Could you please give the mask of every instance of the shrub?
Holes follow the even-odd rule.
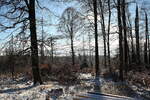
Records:
[[[75,66],[73,66],[70,64],[63,64],[61,65],[51,65],[49,72],[49,75],[50,79],[55,80],[62,84],[69,84],[77,82],[77,75],[75,69],[76,71]]]

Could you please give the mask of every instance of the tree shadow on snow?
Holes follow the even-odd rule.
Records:
[[[0,93],[11,93],[20,91],[27,90],[31,89],[32,88],[37,86],[35,85],[31,85],[26,87],[20,88],[13,88],[4,90],[0,90]]]

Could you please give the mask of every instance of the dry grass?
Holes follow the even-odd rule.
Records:
[[[73,66],[69,64],[63,64],[59,65],[61,64],[57,65],[54,64],[49,66],[49,70],[41,70],[41,73],[46,73],[44,74],[40,74],[42,75],[42,79],[45,81],[50,81],[48,80],[57,81],[61,84],[68,84],[75,83],[78,77],[76,73],[76,66]]]
[[[127,78],[129,82],[129,83],[140,86],[148,88],[150,88],[150,78],[149,71],[137,72],[130,71],[128,74],[128,78]]]
[[[104,93],[110,94],[123,96],[134,97],[136,95],[135,92],[127,85],[122,83],[108,82],[110,83],[106,83],[101,86],[101,92]]]

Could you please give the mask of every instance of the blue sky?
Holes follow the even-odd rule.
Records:
[[[58,28],[54,25],[58,24],[59,20],[60,19],[52,14],[54,14],[60,17],[62,13],[67,7],[72,6],[76,7],[77,6],[75,2],[69,3],[60,3],[59,1],[59,3],[51,1],[52,0],[39,0],[41,6],[44,7],[48,8],[52,13],[48,13],[50,12],[43,10],[45,11],[42,11],[37,8],[36,11],[36,17],[37,19],[41,19],[43,15],[44,20],[46,21],[43,21],[47,24],[55,24],[51,26],[44,26],[44,31],[48,34],[58,34],[57,29]],[[13,30],[8,30],[4,32],[1,33],[0,41],[0,45],[2,43],[4,43],[12,37],[9,34],[14,30],[12,29]],[[41,26],[40,25],[37,29],[37,32],[40,33],[41,29],[40,30]],[[0,21],[4,21],[4,19],[0,19]],[[16,33],[18,32],[14,32],[14,36]],[[2,10],[0,11],[1,13],[2,11]],[[39,34],[38,34],[39,36],[41,35]],[[5,39],[7,40],[3,40],[4,39]],[[9,23],[8,21],[7,23]],[[6,38],[7,36],[7,39]]]
[[[44,20],[45,20],[44,22],[48,24],[52,24],[49,26],[44,26],[44,30],[47,34],[52,35],[62,35],[62,33],[57,31],[58,29],[59,19],[61,16],[64,10],[68,7],[73,7],[77,9],[80,8],[79,5],[79,3],[75,2],[66,3],[60,2],[56,2],[45,0],[39,3],[41,4],[41,5],[49,9],[51,9],[49,10],[53,13],[50,13],[46,10],[44,10],[42,11]],[[41,19],[42,18],[41,9],[39,13],[37,9],[37,13],[36,16],[37,14],[37,19]],[[39,34],[41,30],[40,28],[42,27],[40,25],[37,31],[39,31]],[[63,43],[62,41],[61,39],[61,43]],[[39,35],[40,37],[40,33]]]
[[[43,6],[47,8],[49,8],[52,13],[50,13],[47,11],[40,12],[42,11],[37,8],[36,11],[36,15],[37,19],[41,19],[43,15],[44,21],[45,23],[50,24],[54,24],[50,26],[44,26],[44,30],[46,33],[47,34],[51,35],[50,34],[56,35],[61,34],[61,33],[57,31],[57,27],[54,25],[57,25],[59,21],[59,18],[65,9],[68,7],[71,7],[72,6],[78,10],[82,9],[80,7],[79,8],[80,4],[76,2],[65,3],[55,2],[51,0],[39,0],[41,6]],[[132,13],[132,17],[134,20],[135,14],[135,4],[132,4],[130,7],[130,12]],[[1,35],[0,39],[3,39],[9,35],[10,31],[10,30],[3,33],[1,33]],[[149,3],[145,3],[144,6],[150,6],[149,4],[150,0],[138,0],[138,4],[141,5],[141,2],[146,1]],[[38,26],[37,29],[38,37],[42,36],[41,35],[40,32],[41,34],[41,26]],[[62,44],[66,43],[66,40],[61,40],[58,42]],[[114,15],[114,19],[112,19],[115,24],[118,24],[114,22],[118,21],[116,19],[117,15],[116,18]],[[0,42],[1,46],[3,42],[4,44],[6,40],[1,40]],[[59,17],[54,16],[56,15],[59,16]],[[2,19],[0,19],[0,20],[4,20]],[[116,44],[112,45],[115,46],[115,45]],[[68,39],[67,41],[69,42]],[[9,37],[11,37],[10,35]],[[102,44],[101,42],[100,44]]]

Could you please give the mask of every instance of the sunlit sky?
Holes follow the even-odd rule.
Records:
[[[63,34],[57,31],[57,24],[59,23],[59,19],[64,10],[68,7],[73,7],[77,9],[79,11],[81,11],[80,4],[77,2],[64,3],[62,2],[55,2],[52,0],[39,0],[41,6],[44,7],[49,8],[49,9],[51,12],[43,10],[43,11],[38,8],[36,10],[36,17],[37,19],[41,19],[43,16],[44,22],[44,23],[49,24],[51,24],[52,25],[44,26],[44,31],[46,35],[59,35]],[[1,32],[0,43],[2,45],[8,40],[12,37],[10,35],[8,38],[8,36],[11,31],[10,30],[2,33]],[[63,39],[64,40],[59,40],[57,44],[59,44],[58,47],[59,48],[60,48],[65,45],[65,48],[62,48],[69,51],[70,50],[70,46],[68,44],[71,42],[66,39],[65,40]],[[143,5],[148,8],[150,5],[149,4],[150,0],[138,0],[138,5],[141,7]],[[117,39],[115,40],[112,39],[111,44],[111,48],[113,52],[116,49],[118,45],[118,41]],[[135,13],[135,4],[131,4],[130,7],[130,11],[132,14],[132,19],[134,19]],[[116,15],[114,14],[112,19],[112,23],[113,22],[111,26],[112,26],[112,30],[114,30],[113,26],[117,25]],[[100,54],[103,54],[103,42],[101,37],[99,41],[100,47]],[[82,42],[81,38],[74,41],[76,42],[75,46],[81,46]],[[37,28],[38,38],[42,37],[41,36],[41,26],[39,26]],[[142,3],[143,1],[147,1],[147,3],[143,4]],[[94,46],[94,41],[92,41],[92,45]],[[115,38],[116,36],[117,35],[113,36],[111,36]],[[85,44],[88,45],[87,41]],[[59,49],[63,51],[60,52],[63,52],[64,51],[61,49]],[[0,19],[1,20],[3,20],[4,19]],[[16,34],[15,32],[14,35]],[[2,40],[5,39],[7,40]],[[36,24],[38,25],[38,23]]]

